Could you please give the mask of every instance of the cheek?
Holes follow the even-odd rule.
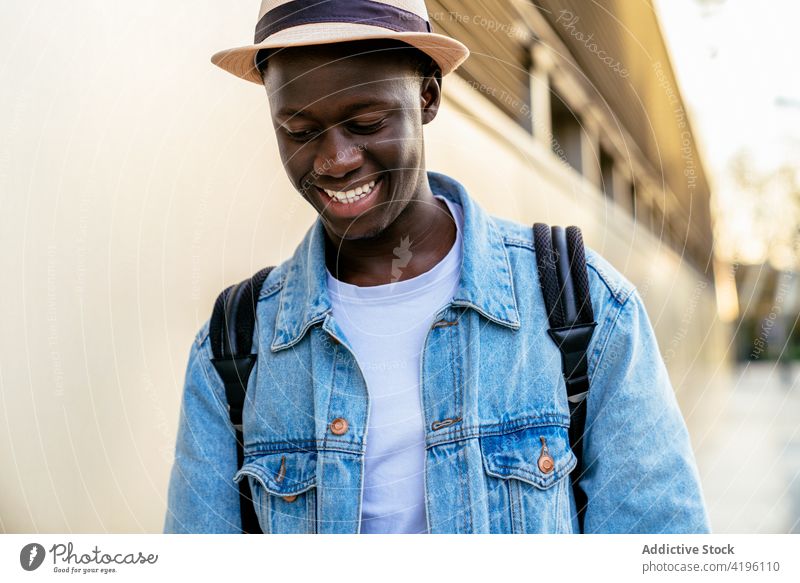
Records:
[[[408,164],[407,167],[415,165],[422,158],[424,150],[423,145],[423,133],[418,110],[406,112],[402,130],[403,134],[403,138],[399,144],[399,148],[404,159],[408,162],[412,162],[415,164]]]
[[[412,131],[405,136],[403,140],[397,142],[397,158],[398,162],[397,167],[410,179],[415,175],[422,162],[424,150],[421,136],[415,135]]]
[[[298,145],[278,141],[279,152],[283,166],[289,178],[295,185],[299,187],[304,179],[313,168],[307,163],[307,157],[314,155],[310,153],[310,147],[303,148]]]
[[[422,132],[418,131],[412,119],[404,119],[391,134],[368,144],[368,149],[375,159],[380,160],[385,167],[395,170],[413,170],[418,164],[423,155]]]
[[[403,159],[407,161],[405,167],[411,169],[421,157],[422,153],[422,144],[416,137],[412,137],[403,142],[401,148]]]

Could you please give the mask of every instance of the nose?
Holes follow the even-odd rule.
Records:
[[[340,178],[357,169],[363,164],[363,146],[354,142],[336,128],[332,128],[324,133],[318,141],[319,145],[314,160],[314,170],[317,175]]]

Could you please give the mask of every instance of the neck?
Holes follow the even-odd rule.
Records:
[[[376,237],[358,240],[349,240],[333,237],[326,232],[326,263],[332,275],[341,281],[351,284],[366,287],[410,279],[430,270],[450,251],[456,239],[456,225],[445,203],[434,197],[426,179],[424,180],[416,195],[394,221]]]

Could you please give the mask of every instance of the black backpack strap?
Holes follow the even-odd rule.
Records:
[[[538,272],[550,326],[548,333],[560,351],[570,413],[569,439],[571,448],[578,461],[571,475],[580,529],[583,533],[583,521],[588,500],[579,482],[583,472],[582,454],[586,415],[586,399],[589,389],[587,350],[596,324],[592,308],[582,235],[577,227],[571,226],[566,228],[536,223],[533,228]]]
[[[213,356],[211,360],[224,385],[231,424],[235,432],[237,451],[237,467],[241,468],[244,457],[244,449],[242,417],[248,381],[257,359],[257,346],[254,354],[252,344],[253,335],[256,330],[256,305],[260,291],[267,276],[274,267],[267,267],[258,272],[250,278],[227,288],[217,297],[209,326],[209,335]],[[261,530],[254,509],[248,479],[241,479],[239,483],[241,520],[243,533],[261,534]]]

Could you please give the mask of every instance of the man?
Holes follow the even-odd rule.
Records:
[[[294,187],[320,215],[291,258],[272,271],[259,292],[255,340],[259,359],[250,380],[244,415],[244,466],[239,469],[221,381],[211,364],[207,323],[199,332],[190,352],[165,532],[240,532],[238,481],[249,480],[258,522],[265,533],[348,533],[577,532],[578,524],[570,474],[577,461],[568,440],[569,412],[558,350],[549,338],[547,314],[540,294],[531,227],[488,216],[454,179],[425,171],[423,126],[435,119],[441,101],[441,79],[467,58],[468,50],[455,40],[430,33],[423,1],[263,1],[254,45],[216,54],[212,61],[230,72],[265,86],[283,164]],[[582,486],[588,496],[584,532],[706,532],[708,525],[688,436],[640,298],[632,286],[599,256],[588,250],[589,284],[597,327],[588,351],[590,378]]]

